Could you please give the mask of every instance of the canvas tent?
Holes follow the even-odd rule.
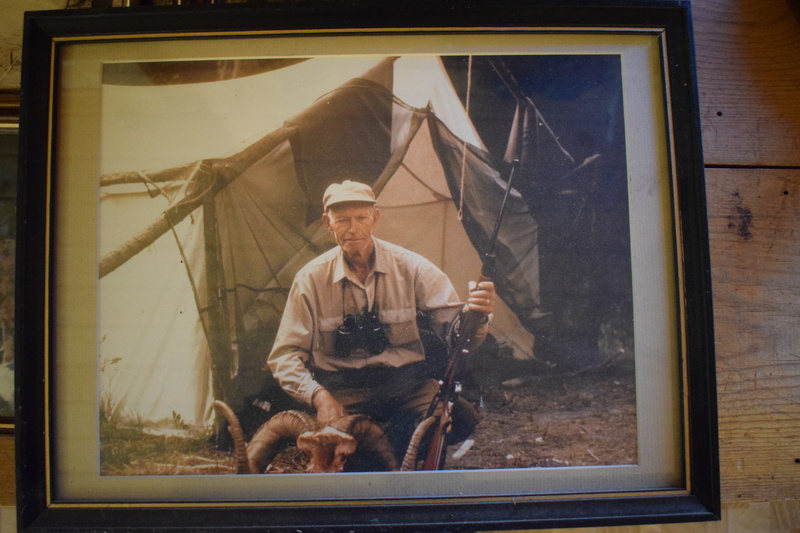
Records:
[[[164,427],[206,426],[212,417],[210,401],[219,396],[236,405],[264,379],[262,368],[294,273],[306,262],[334,244],[320,222],[322,192],[329,183],[353,177],[374,185],[383,214],[375,235],[422,253],[447,272],[461,294],[480,271],[480,257],[495,219],[504,187],[503,164],[486,153],[438,58],[430,56],[390,58],[355,57],[311,59],[254,75],[210,82],[168,85],[126,85],[113,82],[103,85],[100,206],[99,360],[101,410],[104,414]],[[500,238],[496,282],[502,299],[492,325],[492,334],[519,358],[534,357],[530,324],[539,316],[537,227],[524,200],[513,190]]]

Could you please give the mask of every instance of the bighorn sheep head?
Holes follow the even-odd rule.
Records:
[[[324,473],[344,471],[348,458],[358,450],[370,452],[379,457],[388,470],[397,470],[397,459],[387,437],[379,426],[364,415],[351,415],[338,420],[331,425],[321,428],[316,419],[303,412],[291,410],[278,413],[259,428],[249,443],[245,443],[244,433],[234,412],[221,400],[213,403],[227,419],[234,443],[234,452],[237,463],[236,473],[263,473],[272,460],[282,450],[281,446],[287,439],[296,442],[299,450],[307,454],[310,460],[307,470],[311,472]]]
[[[297,439],[297,448],[308,455],[310,459],[307,469],[310,472],[325,473],[340,472],[344,471],[347,460],[357,450],[357,442],[355,438],[341,430],[331,427],[326,427],[319,430],[303,433]]]

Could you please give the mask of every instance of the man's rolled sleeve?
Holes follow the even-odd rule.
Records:
[[[284,390],[297,400],[310,406],[314,393],[322,387],[313,378],[298,350],[294,350],[291,346],[275,348],[268,358],[268,366],[275,378]]]
[[[271,352],[267,359],[267,364],[274,377],[285,391],[294,398],[306,404],[311,406],[312,395],[321,387],[314,379],[307,365],[311,353],[314,331],[313,318],[304,293],[303,284],[296,280],[290,291],[286,306],[276,338]]]

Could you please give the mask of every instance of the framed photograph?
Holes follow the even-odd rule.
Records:
[[[17,422],[18,522],[23,532],[78,528],[166,530],[387,530],[513,529],[714,520],[720,515],[711,292],[703,171],[689,2],[633,2],[614,4],[434,3],[398,6],[352,3],[187,6],[27,13],[25,24],[20,153],[17,330]]]

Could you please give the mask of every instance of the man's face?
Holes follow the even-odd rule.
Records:
[[[328,229],[334,236],[338,244],[347,256],[356,256],[372,251],[372,231],[378,219],[379,212],[373,205],[359,203],[334,205],[323,216],[323,221]]]

